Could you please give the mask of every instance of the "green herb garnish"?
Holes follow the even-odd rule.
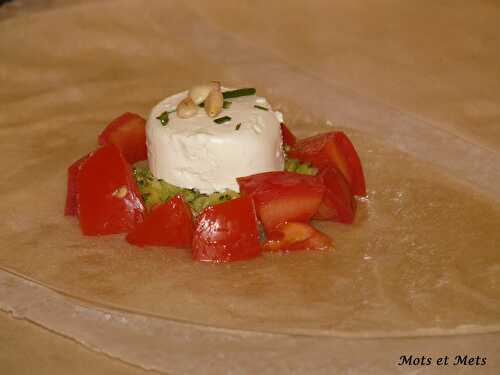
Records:
[[[235,98],[237,97],[255,95],[256,93],[256,89],[254,88],[244,88],[235,90],[230,91],[222,92],[224,100],[225,99]]]
[[[157,117],[155,117],[159,120],[160,120],[162,126],[164,126],[168,124],[169,120],[169,112],[167,111],[165,111],[162,113]]]
[[[258,105],[254,105],[255,108],[267,111],[269,110],[268,108]]]
[[[231,117],[227,116],[223,116],[223,117],[218,118],[213,121],[218,124],[222,124],[231,120]]]
[[[237,132],[240,128],[242,124],[240,123],[238,123],[235,128],[235,129]]]

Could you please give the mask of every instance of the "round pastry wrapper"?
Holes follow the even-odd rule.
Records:
[[[355,94],[294,67],[276,56],[252,48],[252,43],[222,32],[189,7],[175,8],[176,17],[163,17],[174,12],[172,5],[154,1],[149,9],[134,1],[93,3],[2,21],[0,73],[5,82],[0,89],[3,105],[1,119],[3,180],[0,185],[0,209],[2,213],[0,268],[82,302],[87,308],[104,309],[149,319],[244,335],[294,335],[353,338],[402,337],[497,332],[500,324],[499,265],[500,222],[498,152],[465,137]],[[109,120],[128,110],[146,115],[153,104],[163,97],[215,77],[231,87],[254,86],[285,114],[286,123],[300,137],[327,131],[344,130],[357,146],[366,172],[368,198],[359,200],[357,217],[353,226],[324,222],[314,224],[335,238],[335,251],[266,255],[252,261],[218,265],[193,262],[187,250],[154,248],[143,250],[128,245],[122,236],[82,237],[76,219],[63,216],[67,166],[97,146],[97,135]],[[152,361],[143,353],[134,358],[132,351],[114,352],[116,356],[145,366]],[[15,296],[25,302],[22,316],[29,317],[31,296],[21,293]],[[47,319],[47,328],[63,333],[56,319]],[[100,339],[91,346],[99,350],[115,345]],[[70,335],[84,342],[82,330],[76,329]],[[9,299],[6,293],[3,308],[15,312]],[[184,43],[175,39],[182,25]],[[41,312],[53,318],[54,309]],[[208,34],[214,42],[206,43]]]

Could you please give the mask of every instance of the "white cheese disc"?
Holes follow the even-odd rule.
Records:
[[[179,187],[196,189],[206,194],[229,189],[240,191],[235,178],[263,172],[283,170],[284,160],[280,122],[282,115],[272,110],[266,99],[255,95],[229,99],[231,106],[220,113],[216,118],[228,116],[232,119],[221,124],[214,123],[214,118],[209,118],[204,109],[200,108],[195,116],[187,119],[179,118],[174,112],[169,114],[169,121],[165,126],[156,118],[166,111],[175,111],[178,103],[187,96],[187,91],[165,98],[153,108],[147,121],[146,130],[149,168],[154,176]],[[256,108],[255,105],[269,108],[268,111]]]

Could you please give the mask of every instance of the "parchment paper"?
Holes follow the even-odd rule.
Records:
[[[235,32],[223,31],[202,15],[211,13],[169,2],[110,1],[82,5],[5,21],[0,24],[0,75],[2,170],[0,210],[2,214],[0,266],[67,294],[95,303],[170,319],[226,328],[274,332],[367,337],[497,331],[500,323],[500,232],[500,208],[498,202],[498,151],[469,142],[465,132],[454,134],[373,102],[306,72],[307,60],[298,58],[291,64],[258,46],[260,39],[248,41]],[[121,236],[90,238],[81,236],[76,220],[62,217],[67,167],[72,161],[95,147],[97,134],[110,119],[126,110],[146,114],[159,99],[197,83],[216,78],[231,86],[253,85],[283,111],[290,125],[301,137],[330,129],[339,125],[351,136],[361,154],[367,177],[369,197],[361,202],[354,226],[318,222],[318,227],[335,236],[337,251],[265,256],[250,262],[219,265],[195,264],[183,249],[153,249],[142,251],[128,245]]]
[[[402,354],[438,358],[448,354],[450,361],[450,366],[426,366],[425,374],[497,374],[500,367],[498,352],[500,342],[499,333],[464,335],[407,337],[367,339],[278,334],[219,329],[192,324],[187,324],[89,305],[13,275],[0,271],[0,310],[9,311],[15,318],[27,320],[80,343],[93,350],[149,370],[158,370],[168,374],[218,375],[223,374],[302,374],[329,375],[333,373],[372,374],[422,374],[422,366],[397,366]],[[7,323],[4,330],[0,313],[0,326],[2,330],[2,344],[7,340],[7,350],[0,351],[0,369],[7,373],[67,374],[72,371],[77,371],[80,363],[86,364],[84,373],[101,374],[117,373],[117,367],[110,372],[114,361],[101,361],[105,355],[95,358],[83,355],[68,343],[61,349],[61,337],[46,334],[40,338],[28,331],[20,329],[20,323]],[[486,358],[487,365],[479,367],[451,366],[457,353],[463,357],[466,353],[470,357],[478,356]],[[30,361],[19,360],[25,352],[27,348],[30,353]],[[100,363],[107,364],[107,371],[101,369]]]

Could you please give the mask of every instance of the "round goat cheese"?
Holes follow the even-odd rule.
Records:
[[[284,170],[284,160],[280,122],[282,118],[281,113],[273,111],[265,98],[254,95],[228,99],[231,103],[229,108],[225,108],[218,116],[210,119],[203,108],[199,108],[197,114],[190,118],[184,119],[178,117],[175,112],[178,103],[187,96],[187,91],[165,98],[153,108],[147,121],[146,130],[149,168],[154,176],[179,187],[196,189],[203,193],[207,194],[228,189],[240,191],[235,178],[263,172]],[[162,125],[158,117],[166,111],[170,112],[168,124]],[[229,121],[219,124],[213,120],[225,116],[231,117]],[[255,105],[270,109],[266,110],[255,107]]]

